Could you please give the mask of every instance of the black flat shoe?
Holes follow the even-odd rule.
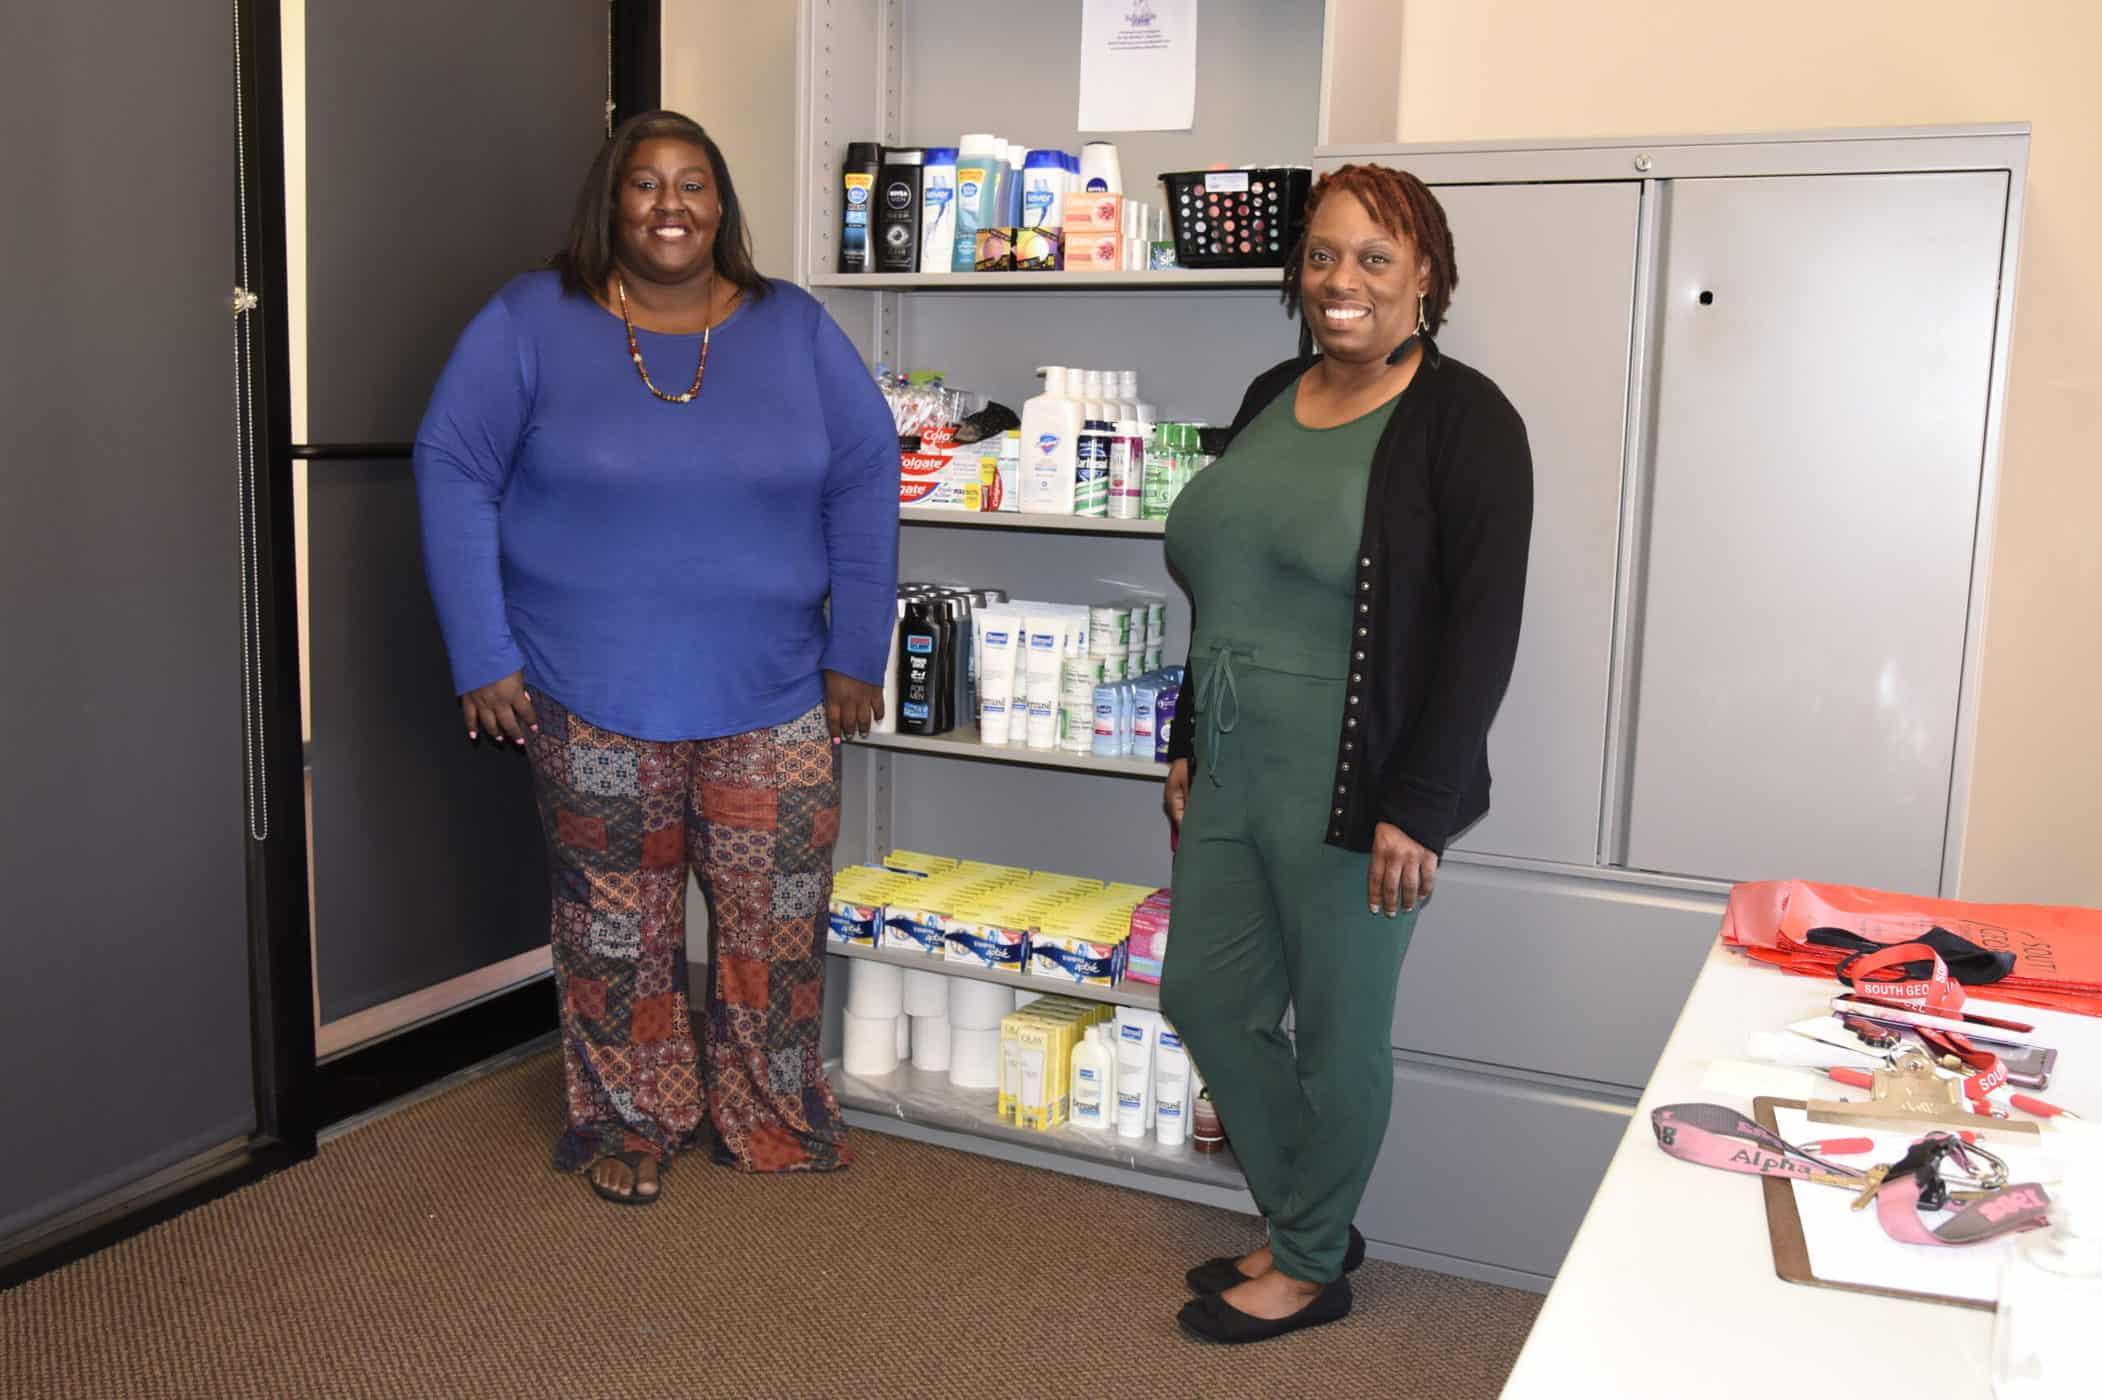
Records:
[[[1238,1268],[1238,1256],[1220,1256],[1208,1260],[1186,1271],[1186,1282],[1193,1292],[1202,1296],[1215,1295],[1241,1283],[1249,1281],[1249,1277]],[[1348,1274],[1356,1271],[1366,1259],[1366,1241],[1355,1226],[1351,1226],[1345,1255],[1342,1264],[1343,1273]]]
[[[1246,1344],[1270,1340],[1300,1330],[1339,1321],[1350,1313],[1354,1299],[1349,1279],[1340,1277],[1324,1286],[1300,1311],[1280,1319],[1262,1319],[1242,1312],[1217,1295],[1205,1295],[1185,1304],[1177,1317],[1183,1331],[1199,1340],[1228,1345]]]

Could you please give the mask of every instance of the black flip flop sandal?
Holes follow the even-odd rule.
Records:
[[[622,1206],[652,1206],[661,1194],[661,1163],[658,1189],[647,1194],[639,1194],[640,1176],[640,1163],[648,1154],[637,1152],[606,1153],[599,1160],[614,1160],[628,1167],[635,1182],[626,1194],[602,1185],[596,1178],[587,1178],[592,1191],[603,1200]]]

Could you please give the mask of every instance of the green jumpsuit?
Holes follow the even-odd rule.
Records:
[[[1349,664],[1352,596],[1371,460],[1394,403],[1331,430],[1306,429],[1295,419],[1295,385],[1287,387],[1177,499],[1166,527],[1167,558],[1191,591],[1197,624],[1177,722],[1191,724],[1195,756],[1173,881],[1173,919],[1161,990],[1164,1013],[1180,1031],[1209,1089],[1268,1228],[1276,1265],[1293,1278],[1322,1283],[1339,1276],[1350,1223],[1383,1142],[1392,1095],[1391,1025],[1398,973],[1415,919],[1371,914],[1367,890],[1370,856],[1324,843]],[[1294,1009],[1294,1038],[1280,1029],[1287,1003]]]

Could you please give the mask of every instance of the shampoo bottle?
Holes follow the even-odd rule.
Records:
[[[1023,179],[1021,223],[1025,228],[1062,229],[1065,198],[1072,188],[1065,152],[1055,150],[1033,150],[1027,156]]]
[[[959,145],[956,170],[955,229],[950,270],[969,273],[976,268],[976,234],[981,227],[997,227],[996,209],[1001,169],[998,138],[984,132],[965,135]]]
[[[946,273],[951,271],[957,227],[956,191],[957,149],[953,147],[935,147],[926,149],[922,173],[922,205],[919,271],[925,273]]]
[[[1045,369],[1046,384],[1044,392],[1024,402],[1021,433],[1022,462],[1021,466],[1022,510],[1029,513],[1068,515],[1073,514],[1078,438],[1084,422],[1082,406],[1068,394],[1068,371],[1058,366]]]

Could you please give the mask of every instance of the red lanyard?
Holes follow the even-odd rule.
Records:
[[[1952,1016],[1960,1014],[1967,997],[1962,986],[1950,976],[1946,965],[1934,949],[1923,943],[1908,943],[1852,956],[1841,963],[1839,971],[1858,995],[1873,997],[1915,1011]],[[1981,1110],[1987,1106],[1989,1094],[2008,1082],[2008,1071],[1997,1055],[1981,1048],[1960,1032],[1921,1030],[1919,1039],[1938,1054],[1953,1055],[1970,1071],[1963,1080],[1964,1094]],[[1924,979],[1910,973],[1909,967],[1925,962],[1931,969]],[[1874,977],[1887,969],[1897,969],[1897,980]]]

